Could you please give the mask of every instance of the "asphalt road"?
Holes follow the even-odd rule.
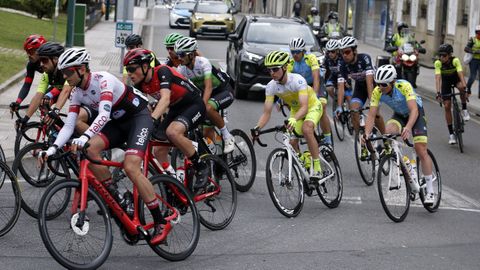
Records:
[[[335,209],[326,208],[317,197],[307,197],[301,215],[289,220],[277,212],[270,199],[265,183],[265,162],[270,151],[279,145],[270,134],[264,137],[267,148],[256,147],[258,171],[254,186],[249,192],[239,194],[237,211],[233,222],[224,230],[215,232],[202,228],[199,243],[194,253],[186,261],[173,263],[161,259],[145,245],[131,247],[123,242],[116,227],[113,250],[102,269],[329,269],[479,269],[480,231],[480,190],[478,183],[480,173],[479,162],[480,147],[476,138],[480,132],[478,117],[467,124],[464,136],[465,153],[460,155],[458,147],[447,145],[448,136],[443,116],[443,109],[428,100],[424,100],[426,114],[428,118],[429,146],[434,153],[440,166],[443,184],[443,196],[440,210],[433,214],[427,212],[416,201],[412,206],[408,216],[403,223],[398,224],[391,222],[383,212],[375,186],[367,187],[359,177],[353,154],[353,140],[348,136],[344,142],[336,141],[335,151],[340,162],[344,181],[344,195],[339,207]],[[0,269],[61,269],[47,252],[39,236],[37,221],[22,213],[16,227],[8,234],[0,239]],[[262,100],[237,101],[229,108],[229,127],[247,131],[255,125],[262,111]],[[150,17],[152,25],[145,30],[146,44],[160,56],[167,56],[162,43],[163,37],[173,31],[168,28],[168,12],[163,9],[154,9]],[[226,40],[213,40],[200,38],[199,47],[203,54],[221,66],[225,64]],[[278,125],[283,120],[281,113],[273,114],[268,126]],[[175,29],[174,31],[189,35],[185,29]]]

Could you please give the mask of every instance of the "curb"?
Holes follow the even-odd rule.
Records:
[[[25,77],[25,71],[23,68],[22,70],[5,81],[4,83],[0,84],[0,94],[4,92],[9,88],[20,81]]]

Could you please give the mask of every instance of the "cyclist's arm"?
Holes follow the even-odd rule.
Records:
[[[464,49],[465,52],[469,53],[473,53],[473,47],[474,41],[473,43],[473,38],[470,38]]]
[[[156,119],[160,119],[161,116],[166,112],[168,107],[170,103],[170,97],[171,93],[170,89],[166,88],[162,88],[161,90],[160,88],[160,93],[161,97],[152,113],[152,118]]]
[[[27,110],[26,115],[30,118],[35,112],[38,108],[41,103],[42,99],[46,92],[48,88],[49,82],[48,75],[47,73],[43,73],[39,84],[36,93],[32,99]]]
[[[457,74],[462,85],[464,87],[466,86],[465,77],[464,77],[462,65],[459,59],[455,57],[453,60],[453,63],[456,68]]]
[[[441,93],[442,82],[441,73],[441,67],[442,65],[440,61],[438,60],[437,59],[434,63],[435,71],[435,82],[437,95]]]
[[[367,117],[365,124],[365,133],[367,137],[368,138],[372,131],[373,127],[375,123],[375,119],[378,111],[378,105],[374,106],[372,104],[372,102],[371,102]]]
[[[79,95],[82,95],[81,91],[73,91],[71,97],[69,109],[66,120],[64,125],[61,129],[54,143],[58,147],[62,147],[69,140],[72,135],[74,131],[77,118],[80,110],[80,106]]]
[[[313,83],[313,89],[317,95],[322,94],[324,93],[319,93],[320,91],[320,83],[321,79],[320,74],[320,69],[317,69],[312,71]]]
[[[274,96],[266,96],[263,113],[259,119],[256,126],[261,129],[262,128],[267,124],[271,116],[271,113],[273,108],[274,100]]]
[[[368,98],[371,99],[372,92],[374,88],[374,70],[373,65],[371,59],[369,55],[365,55],[364,58],[365,64],[366,84],[367,84]]]
[[[102,130],[107,123],[110,119],[112,108],[113,94],[113,90],[107,88],[103,88],[103,85],[108,86],[113,84],[108,84],[103,81],[100,81],[100,100],[98,108],[98,114],[89,127],[84,133],[83,135],[87,136],[87,137],[91,138]]]
[[[26,67],[26,75],[24,81],[24,82],[17,97],[17,98],[16,102],[19,104],[27,97],[29,92],[35,75],[35,71],[34,64],[30,62],[29,61]]]
[[[368,74],[370,75],[366,75],[366,81],[367,85],[368,97],[370,100],[374,86],[374,77],[373,79],[374,75],[372,74]]]
[[[342,107],[344,100],[345,83],[346,82],[342,81],[343,82],[337,81],[337,107]]]
[[[305,90],[301,90],[299,93],[298,99],[299,99],[300,108],[293,117],[297,120],[303,119],[306,115],[308,112],[308,93],[306,88]]]
[[[70,95],[71,92],[73,88],[66,82],[62,89],[62,90],[59,95],[57,101],[53,106],[54,107],[59,109],[60,110],[62,109]]]
[[[204,82],[204,87],[203,100],[206,105],[208,104],[208,100],[210,99],[212,92],[213,89],[212,84],[212,79],[210,75],[209,77],[205,77]]]
[[[419,114],[418,110],[418,106],[416,100],[417,99],[409,99],[411,100],[407,100],[407,104],[409,111],[409,116],[406,126],[405,124],[405,128],[407,128],[411,131],[417,120]]]

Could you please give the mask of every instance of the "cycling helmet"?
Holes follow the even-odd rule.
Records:
[[[141,48],[136,48],[127,52],[124,58],[123,63],[124,66],[135,64],[150,63],[152,60],[152,54],[149,50]]]
[[[328,20],[333,19],[339,20],[338,19],[338,13],[334,11],[330,11],[328,16]]]
[[[343,49],[351,47],[354,48],[358,47],[357,46],[357,42],[356,38],[349,36],[345,36],[347,37],[343,37],[340,41],[339,49]]]
[[[58,69],[62,70],[66,68],[71,67],[79,66],[83,64],[87,64],[88,65],[90,61],[91,60],[90,55],[84,48],[70,48],[60,55],[58,62]]]
[[[64,48],[61,44],[53,42],[48,42],[44,44],[37,49],[37,53],[39,56],[50,57],[58,57],[63,53],[65,49]]]
[[[300,37],[296,37],[291,39],[289,45],[290,50],[305,50],[306,43],[305,43],[304,39]]]
[[[140,36],[136,34],[130,34],[125,40],[125,44],[127,47],[132,46],[136,46],[141,45],[143,44],[141,36]]]
[[[181,52],[189,53],[197,50],[197,42],[195,38],[185,37],[179,39],[175,42],[174,51],[178,53]]]
[[[441,45],[440,46],[438,50],[439,55],[441,53],[443,53],[449,54],[453,53],[453,47],[449,44],[446,43]]]
[[[327,51],[331,51],[338,50],[340,46],[339,40],[335,39],[329,39],[328,42],[327,42],[325,47]]]
[[[376,83],[389,83],[395,80],[397,76],[397,74],[396,70],[394,66],[390,64],[386,65],[384,65],[378,68],[375,74],[375,75],[374,79]]]
[[[397,29],[399,34],[401,32],[403,28],[409,28],[408,24],[407,24],[404,22],[400,22],[399,24],[398,22]]]
[[[265,67],[277,67],[282,66],[288,63],[290,58],[289,53],[288,53],[284,51],[272,51],[266,55],[264,62]]]
[[[184,36],[178,33],[171,33],[167,35],[164,40],[164,45],[171,47],[173,47],[174,46],[176,41],[184,37]]]
[[[46,43],[46,42],[45,38],[41,35],[34,34],[27,37],[23,45],[25,51],[27,51],[33,49],[38,49],[42,44]]]

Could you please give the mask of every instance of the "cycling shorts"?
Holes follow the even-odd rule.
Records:
[[[441,86],[442,84],[441,91],[441,95],[443,100],[450,100],[450,99],[452,92],[452,87],[456,87],[457,83],[460,81],[457,75],[455,73],[455,76],[443,77],[442,76],[442,81]]]
[[[212,91],[212,94],[208,102],[213,108],[217,111],[227,108],[233,103],[234,99],[231,89],[230,84],[229,86],[228,84],[223,87],[218,87]]]
[[[366,81],[361,82],[357,81],[355,84],[355,87],[353,92],[352,99],[350,103],[360,103],[360,105],[362,108],[365,104],[368,98],[368,93]]]
[[[304,122],[305,121],[309,121],[313,122],[315,127],[316,127],[323,113],[323,109],[321,105],[320,104],[309,108],[309,109],[307,113],[303,119],[297,120],[295,127],[295,132],[299,135],[303,135],[302,127]],[[294,117],[294,116],[297,112],[297,110],[293,109],[290,114],[290,117]]]
[[[427,135],[427,129],[426,118],[423,107],[419,107],[419,114],[417,119],[412,129],[412,134],[414,142],[415,143],[427,143],[428,140]],[[387,121],[387,125],[390,123],[396,124],[400,131],[401,130],[402,130],[408,122],[408,115],[406,116],[400,114],[394,113],[390,120]]]

